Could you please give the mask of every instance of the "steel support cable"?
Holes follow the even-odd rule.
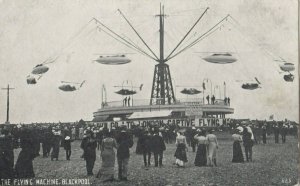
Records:
[[[75,38],[79,36],[81,34],[82,34],[85,29],[86,28],[87,28],[92,21],[92,19],[89,21],[78,30],[78,32],[77,32],[70,38],[65,46],[60,49],[57,55],[53,55],[56,57],[54,59],[50,57],[44,62],[43,63],[43,64],[47,64],[55,62],[63,53],[65,49],[66,50],[72,43],[73,41],[74,43]],[[50,60],[51,60],[50,62],[46,62]]]
[[[119,8],[118,10],[119,12],[129,25],[134,31],[136,34],[141,40],[151,53],[156,57],[157,61],[159,61],[158,57],[157,56],[147,44],[139,34],[128,20],[120,10]]]
[[[79,41],[79,39],[88,38],[89,38],[96,29],[97,28],[93,28],[90,30],[84,35],[80,38],[78,37],[76,42],[73,42],[72,45],[70,45],[63,50],[65,50],[70,48],[77,44]]]
[[[143,53],[139,50],[132,46],[124,42],[113,36],[113,35],[102,29],[102,31],[106,34],[119,42],[124,45],[134,50],[139,53],[148,57],[150,56],[147,56],[147,55]]]
[[[277,56],[271,52],[267,50],[263,47],[260,47],[258,43],[259,42],[254,39],[255,38],[250,38],[250,36],[247,36],[244,32],[243,30],[242,32],[242,26],[240,26],[240,24],[232,17],[231,16],[232,20],[236,23],[232,23],[229,19],[228,21],[241,35],[243,40],[247,43],[248,43],[254,47],[259,47],[262,51],[264,53],[270,57],[273,58],[277,58],[280,56]],[[283,72],[280,72],[278,68],[279,68],[277,64],[275,63],[273,63],[274,67],[278,70],[276,70],[279,74]]]
[[[182,31],[176,28],[177,29],[171,29],[170,30],[170,34],[174,35],[175,38],[180,38],[184,36],[185,33]],[[197,33],[196,31],[194,34],[190,35],[190,37],[189,37],[183,41],[181,45],[177,48],[179,49],[177,50],[182,49],[183,46],[192,39],[195,38],[195,37]],[[176,23],[171,19],[169,19],[170,24],[173,25],[173,28],[175,28],[174,25],[175,27]],[[173,40],[176,41],[175,39]]]
[[[218,31],[220,27],[216,27],[213,31],[201,37],[201,40],[200,38],[199,42],[206,38],[212,34],[216,32],[214,31]],[[179,52],[170,58],[169,59],[169,60],[175,57],[181,53],[187,50],[188,49],[190,48],[185,48],[187,49],[184,49]]]
[[[141,47],[137,48],[131,43],[130,42],[119,35],[106,26],[98,20],[95,18],[94,18],[97,23],[98,23],[114,35],[122,40],[129,45],[130,45],[135,48],[135,49],[140,51],[141,52],[145,54],[152,59],[156,61],[156,59],[151,56],[144,51],[139,48]],[[99,27],[98,27],[98,28],[102,29]],[[104,30],[103,28],[102,30]]]
[[[68,46],[72,44],[73,41],[74,43],[75,38],[76,40],[78,36],[79,38],[79,35],[83,33],[84,30],[85,32],[85,30],[90,24],[91,22],[92,24],[93,19],[90,20],[78,30],[79,31],[75,33],[68,41],[65,47],[64,47],[59,51],[64,51],[67,47],[68,49]]]
[[[225,17],[211,28],[203,34],[200,36],[195,40],[184,48],[172,56],[171,56],[165,60],[167,60],[167,61],[173,58],[181,53],[186,50],[190,48],[196,44],[203,39],[201,38],[203,37],[213,30],[214,29],[219,25],[225,20],[228,18],[229,14]]]
[[[152,57],[151,56],[147,56],[147,54],[145,53],[140,52],[144,50],[141,48],[133,41],[128,37],[124,35],[124,37],[128,39],[132,44],[135,48],[134,49],[139,52],[139,53],[144,55],[148,57]],[[135,49],[136,48],[138,49]]]
[[[201,39],[202,41],[202,37],[209,33],[211,31],[219,25],[225,20],[227,19],[228,15],[220,21],[211,28],[206,32],[199,37],[194,41],[191,43],[186,47],[187,49],[193,46],[199,42]]]
[[[167,57],[166,59],[168,59],[176,50],[186,38],[194,28],[199,22],[207,11],[208,11],[209,7],[205,9],[205,10],[201,15],[196,21],[193,25],[184,36],[180,41],[175,47],[172,51]]]
[[[124,42],[130,45],[135,48],[135,46],[127,40],[122,37],[118,34],[116,33],[101,22],[95,18],[93,18],[94,20],[106,29],[111,33],[120,39],[124,41],[122,42]],[[136,48],[136,50],[140,50],[141,52],[145,54],[152,59],[156,61],[157,61],[156,59],[144,51],[139,49],[140,48]]]
[[[219,30],[219,27],[215,27],[214,30],[210,30],[210,32],[207,32],[203,34],[199,37],[197,38],[197,42],[195,42],[197,43],[193,42],[178,52],[172,56],[167,59],[168,60],[169,60],[175,57],[185,51],[192,47],[199,42],[206,38],[212,34],[216,31]]]
[[[275,58],[279,57],[277,56],[270,51],[266,50],[264,47],[260,47],[258,43],[260,42],[254,38],[250,38],[250,36],[248,36],[249,40],[248,38],[249,42],[248,40],[249,43],[253,42],[251,43],[255,46],[257,46],[263,50],[265,50],[263,51],[272,57],[277,57]],[[230,23],[234,26],[236,26],[236,24],[239,28],[236,27],[236,28],[239,32],[245,36],[247,36],[247,34],[245,34],[245,32],[242,26],[236,19],[231,16],[230,17],[232,21],[233,19],[234,23],[233,23],[229,21],[229,23]],[[252,40],[254,41],[251,41]]]

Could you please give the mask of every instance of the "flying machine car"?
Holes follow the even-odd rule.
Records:
[[[295,69],[295,67],[293,63],[290,63],[285,60],[284,59],[280,57],[282,59],[278,60],[274,60],[281,63],[282,64],[279,64],[280,69],[285,72],[287,72],[294,71]]]
[[[85,79],[82,83],[78,83],[70,82],[61,81],[61,83],[64,83],[58,87],[60,90],[67,92],[71,92],[77,90],[79,90],[85,82]],[[75,84],[78,84],[79,86],[80,87],[76,87]]]
[[[138,92],[132,89],[140,89],[138,90],[142,91],[143,85],[142,83],[139,87],[135,86],[131,86],[127,85],[123,86],[125,85],[119,86],[113,86],[115,87],[119,87],[123,88],[118,91],[114,93],[116,93],[124,96],[132,95],[137,93]],[[129,89],[130,87],[131,89],[131,90]]]
[[[28,75],[26,79],[27,83],[28,84],[36,84],[37,82],[35,77],[29,75],[29,77]]]
[[[218,64],[225,64],[232,63],[238,60],[230,53],[213,53],[213,54],[203,58],[205,61]]]
[[[182,90],[181,93],[189,95],[193,95],[201,93],[202,92],[194,88],[192,88],[186,89],[186,88]]]
[[[283,77],[285,81],[289,82],[293,82],[294,78],[294,75],[292,74],[286,74],[288,75],[284,75],[284,77]]]
[[[131,62],[131,58],[130,60],[125,54],[119,54],[115,55],[99,56],[99,58],[94,61],[98,61],[96,62],[107,65],[117,65],[126,64],[130,62]]]
[[[58,58],[57,57],[54,59],[48,59],[46,60],[42,63],[35,66],[32,71],[32,74],[39,75],[46,73],[49,69],[50,68],[45,65],[51,63],[56,62],[54,61]]]
[[[287,72],[294,71],[295,69],[295,67],[293,63],[285,63],[281,65],[279,65],[281,70]]]
[[[132,95],[138,93],[136,91],[127,89],[122,89],[120,90],[114,93],[116,93],[122,95],[127,95],[125,96],[129,95]]]
[[[49,67],[48,67],[43,64],[39,64],[35,66],[32,71],[32,74],[42,74],[46,73],[49,69]]]
[[[257,83],[246,83],[242,84],[242,87],[243,89],[252,90],[259,88],[261,88],[259,85],[261,84],[255,76],[255,79]]]

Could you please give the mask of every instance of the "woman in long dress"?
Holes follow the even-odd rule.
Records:
[[[215,136],[212,132],[212,130],[210,130],[208,135],[205,137],[207,137],[208,145],[208,166],[217,166],[216,159],[216,154],[218,146],[218,143],[216,135]]]
[[[112,138],[111,132],[107,132],[107,133],[102,141],[101,147],[101,151],[102,165],[97,175],[97,178],[100,178],[102,182],[113,181],[114,179],[114,173],[115,157],[115,153],[114,148],[117,148],[117,144],[114,138]]]
[[[188,161],[187,158],[186,152],[187,146],[186,137],[180,132],[178,132],[178,136],[176,138],[176,143],[175,143],[177,147],[176,151],[175,152],[176,164],[177,165],[180,167],[184,167],[185,163]]]
[[[244,162],[244,159],[241,146],[240,144],[242,141],[242,136],[239,134],[243,131],[239,131],[237,128],[232,136],[234,141],[233,146],[233,155],[232,162],[235,163],[240,163]]]
[[[21,148],[22,148],[21,152],[20,152],[15,166],[16,178],[34,178],[35,176],[33,166],[33,161],[36,156],[35,152],[34,151],[34,136],[33,132],[29,129],[25,128],[21,133],[21,139],[20,137],[21,144]]]
[[[196,165],[194,166],[206,166],[207,164],[207,147],[208,141],[207,143],[206,132],[204,131],[202,131],[200,132],[194,136],[195,141],[199,142],[198,143],[198,146],[196,155],[194,164]]]

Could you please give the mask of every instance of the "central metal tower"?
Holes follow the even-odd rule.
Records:
[[[156,65],[155,66],[151,94],[150,105],[157,104],[161,104],[163,105],[167,103],[167,104],[171,104],[175,102],[176,100],[174,94],[171,76],[170,73],[169,66],[165,63],[166,61],[164,57],[164,19],[166,15],[164,13],[164,8],[160,6],[160,14],[156,16],[159,17],[159,22],[160,30],[159,28],[160,37],[160,41],[159,45],[160,49],[160,56],[158,62],[160,63]]]

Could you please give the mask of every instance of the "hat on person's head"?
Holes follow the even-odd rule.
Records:
[[[195,130],[196,129],[194,126],[191,128]]]
[[[240,133],[242,133],[244,129],[242,129],[244,128],[240,126],[236,128]]]
[[[65,139],[66,140],[70,140],[70,136],[66,136]]]

